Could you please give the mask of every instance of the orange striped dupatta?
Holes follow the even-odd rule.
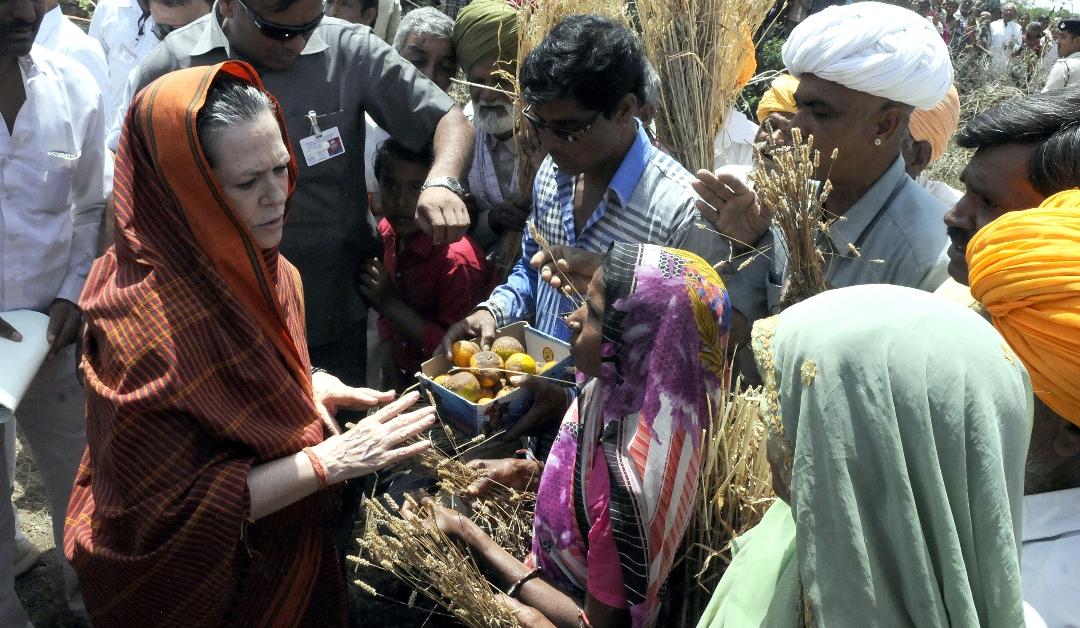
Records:
[[[196,120],[212,82],[223,76],[263,87],[252,67],[235,61],[214,66],[185,69],[163,76],[136,95],[124,124],[115,172],[116,242],[94,265],[80,301],[88,324],[82,367],[86,378],[88,446],[73,489],[65,533],[65,553],[80,576],[84,598],[95,625],[249,625],[266,626],[341,625],[345,622],[344,587],[331,533],[341,503],[336,490],[322,491],[254,523],[248,523],[247,475],[253,465],[290,455],[323,440],[323,429],[312,399],[300,280],[295,268],[274,250],[260,250],[241,221],[231,212],[199,143]],[[277,115],[285,146],[290,146],[280,110]],[[289,167],[290,196],[296,173],[294,160]]]

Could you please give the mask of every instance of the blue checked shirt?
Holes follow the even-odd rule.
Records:
[[[646,243],[679,247],[699,218],[694,204],[696,197],[690,186],[693,176],[674,159],[654,147],[638,121],[636,138],[610,183],[606,194],[580,233],[576,236],[573,204],[576,176],[562,173],[549,156],[541,166],[534,181],[532,220],[538,232],[553,246],[564,245],[604,254],[613,242]],[[496,287],[487,301],[479,305],[492,313],[499,327],[524,319],[532,320],[533,328],[565,341],[570,339],[570,331],[561,318],[575,307],[572,301],[540,280],[538,272],[529,265],[529,259],[539,251],[539,246],[526,229],[522,245],[522,255],[504,284]],[[696,251],[708,259],[709,253]]]

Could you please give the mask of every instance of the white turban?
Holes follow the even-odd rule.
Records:
[[[782,49],[783,60],[790,73],[796,76],[811,74],[854,90],[867,93],[922,109],[930,109],[944,98],[953,80],[953,70],[947,46],[930,21],[910,10],[878,2],[859,2],[849,5],[833,6],[808,17],[794,29]]]

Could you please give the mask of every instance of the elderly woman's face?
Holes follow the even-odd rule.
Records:
[[[219,130],[213,135],[205,148],[213,166],[213,171],[224,193],[231,210],[249,229],[254,240],[261,249],[275,248],[281,241],[289,181],[288,171],[289,154],[284,144],[276,118],[268,111],[258,118],[245,124]]]
[[[603,329],[604,298],[602,283],[603,267],[597,269],[588,287],[584,303],[567,317],[567,324],[571,332],[571,353],[578,371],[590,376],[597,377],[600,373],[600,364]]]

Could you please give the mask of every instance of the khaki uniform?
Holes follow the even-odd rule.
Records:
[[[1047,81],[1042,91],[1045,92],[1070,86],[1080,85],[1080,51],[1065,58],[1058,59],[1052,67],[1048,76]]]

